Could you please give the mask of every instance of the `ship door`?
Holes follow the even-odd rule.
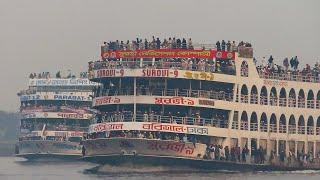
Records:
[[[251,152],[255,152],[257,149],[257,139],[251,139]]]

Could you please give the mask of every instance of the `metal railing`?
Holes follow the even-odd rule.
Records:
[[[121,115],[118,116],[118,118],[114,115],[109,115],[102,120],[102,122],[129,122],[133,121],[140,122],[151,122],[164,123],[181,124],[190,125],[209,126],[221,128],[228,128],[228,120],[226,119],[213,118],[209,119],[209,118],[196,117],[184,116],[186,117],[180,116],[160,115],[152,114],[148,114],[144,113],[146,114],[136,114],[136,118],[134,119],[133,113],[129,116]]]
[[[222,119],[217,117],[209,118],[203,118],[199,116],[179,116],[165,115],[161,115],[150,113],[151,114],[143,113],[139,113],[135,116],[131,113],[126,115],[121,113],[115,114],[110,113],[104,116],[102,122],[148,122],[163,123],[180,124],[189,125],[208,126],[220,128],[228,128],[228,119]],[[305,134],[306,131],[308,135],[320,135],[320,127],[308,126],[307,127],[303,126],[298,126],[296,129],[296,125],[288,125],[288,130],[286,124],[280,124],[278,129],[276,124],[269,124],[269,132],[274,133],[302,134]],[[240,130],[258,131],[259,129],[258,123],[249,123],[244,120],[240,120]],[[268,132],[268,125],[264,123],[260,125],[260,132]],[[230,128],[237,130],[239,129],[239,125],[237,121],[233,121]],[[80,130],[86,130],[85,128]],[[73,128],[69,130],[74,130]]]
[[[258,95],[256,94],[251,94],[250,97],[250,104],[258,104]]]
[[[210,90],[212,91],[200,90],[180,89],[166,89],[151,88],[139,87],[138,86],[136,95],[139,96],[143,95],[152,96],[177,96],[186,97],[203,98],[219,100],[233,101],[233,93],[227,93],[223,91],[216,91]],[[103,90],[99,93],[96,93],[96,97],[107,96],[120,96],[118,95],[130,96],[134,95],[134,91],[133,88],[124,88],[122,89],[107,89]]]
[[[269,79],[283,80],[290,81],[308,82],[318,83],[320,82],[320,78],[311,74],[311,73],[303,75],[301,74],[282,73],[278,73],[274,72],[270,73],[271,74],[261,71],[263,70],[258,69],[258,71],[260,78]]]

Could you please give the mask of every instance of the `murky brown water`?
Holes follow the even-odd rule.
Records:
[[[107,166],[100,168],[105,173],[94,174],[96,173],[89,173],[85,170],[93,168],[97,165],[84,162],[59,162],[53,161],[49,162],[45,161],[41,162],[27,162],[22,159],[13,157],[0,157],[0,179],[3,180],[59,180],[65,180],[100,179],[124,180],[128,179],[141,180],[161,180],[165,179],[176,180],[186,180],[225,179],[237,179],[260,180],[272,180],[276,179],[295,180],[305,179],[312,180],[320,180],[320,171],[306,171],[284,172],[258,172],[252,173],[230,172],[195,172],[190,169],[186,170],[176,169],[168,169],[165,167],[160,167],[154,168],[146,167],[135,169],[131,167],[115,167]]]

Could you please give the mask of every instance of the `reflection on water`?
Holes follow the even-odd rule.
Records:
[[[19,158],[11,157],[0,157],[0,180],[16,180],[35,180],[39,179],[54,180],[61,180],[65,179],[70,180],[77,179],[75,180],[90,179],[101,179],[124,180],[128,179],[139,180],[161,180],[165,179],[176,180],[190,180],[199,179],[203,180],[210,179],[226,179],[234,180],[238,179],[259,180],[272,180],[276,179],[295,180],[303,179],[314,180],[320,180],[320,171],[304,171],[282,172],[257,172],[247,173],[224,171],[214,172],[210,171],[193,171],[193,169],[169,168],[159,166],[157,167],[148,167],[129,164],[119,167],[107,166],[98,166],[94,164],[79,161],[75,162],[56,161],[48,159],[44,161],[29,162]]]

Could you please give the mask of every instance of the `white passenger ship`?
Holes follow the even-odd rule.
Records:
[[[28,159],[49,158],[77,158],[81,157],[82,147],[82,142],[83,134],[87,131],[92,115],[91,105],[92,103],[92,91],[97,83],[90,82],[86,76],[87,73],[82,73],[81,77],[71,77],[61,78],[58,72],[55,78],[51,78],[49,73],[43,73],[41,74],[31,74],[28,84],[29,88],[18,93],[21,104],[20,110],[22,118],[21,117],[19,140],[16,147],[16,156],[23,157]]]
[[[226,50],[220,47],[216,48],[208,48],[204,45],[199,48],[188,43],[188,46],[174,47],[171,41],[168,45],[148,47],[137,45],[125,46],[112,42],[102,47],[102,60],[89,63],[89,79],[94,82],[102,83],[103,87],[96,90],[94,94],[93,105],[99,112],[95,117],[96,123],[90,125],[88,136],[84,143],[84,159],[104,164],[119,164],[128,162],[158,165],[176,165],[189,166],[207,169],[273,170],[320,169],[320,106],[319,65],[315,69],[302,71],[288,69],[284,70],[279,68],[275,70],[272,63],[265,67],[255,65],[253,57],[253,50],[250,44],[243,43],[238,46],[233,45]]]

